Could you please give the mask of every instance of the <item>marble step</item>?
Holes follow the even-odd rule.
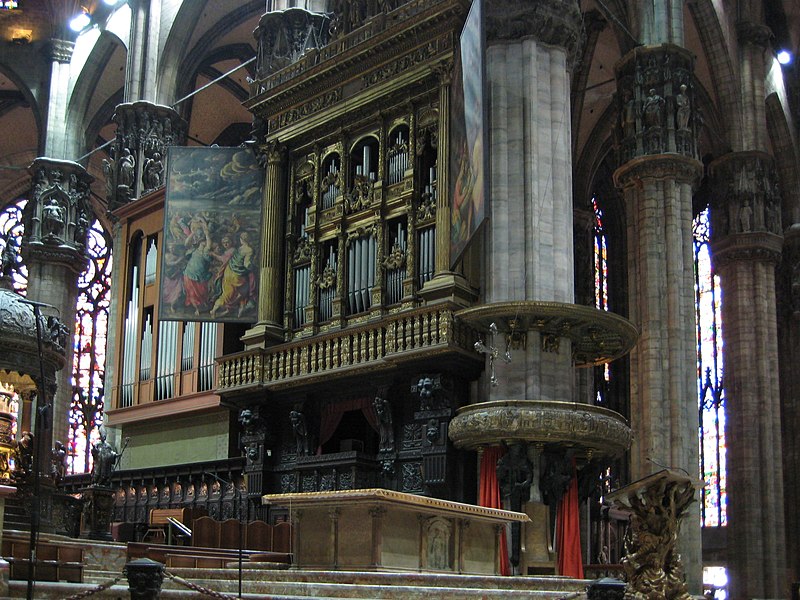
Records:
[[[385,600],[417,599],[434,600],[506,598],[533,598],[550,599],[585,598],[585,591],[590,581],[556,577],[489,577],[442,574],[314,571],[261,571],[251,568],[245,569],[243,564],[243,590],[249,593],[260,592],[271,597],[325,597]],[[231,595],[238,591],[238,570],[231,569],[212,571],[200,569],[171,569],[170,573],[192,582],[202,587]],[[166,580],[162,589],[178,589],[180,585],[176,581]]]

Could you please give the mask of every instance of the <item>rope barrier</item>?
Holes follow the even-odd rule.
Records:
[[[175,582],[201,594],[206,596],[223,600],[237,600],[237,596],[230,595],[208,589],[193,583],[173,574],[172,574],[165,570],[164,574]]]
[[[120,581],[121,577],[117,577],[113,579],[99,585],[92,589],[84,591],[66,598],[63,600],[78,600],[89,597],[105,590],[111,587]]]

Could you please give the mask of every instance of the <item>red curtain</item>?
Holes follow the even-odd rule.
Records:
[[[497,462],[505,453],[505,449],[501,446],[495,446],[484,449],[482,456],[480,466],[479,499],[479,506],[502,509],[502,502],[499,485],[497,478]],[[505,529],[501,533],[500,546],[500,575],[511,575]]]
[[[578,578],[584,578],[580,537],[578,492],[577,485],[577,478],[574,459],[572,460],[573,476],[567,492],[563,495],[558,505],[557,513],[556,536],[558,571],[560,575]]]
[[[319,445],[317,449],[317,455],[321,454],[322,445],[329,441],[335,432],[341,420],[344,413],[353,410],[361,410],[372,429],[378,431],[379,426],[377,414],[374,407],[372,398],[363,398],[347,399],[336,402],[323,405],[320,420],[320,428]]]

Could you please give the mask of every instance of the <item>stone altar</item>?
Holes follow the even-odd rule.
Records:
[[[386,571],[425,571],[493,575],[500,574],[499,551],[500,533],[507,523],[530,521],[526,514],[465,504],[382,489],[363,489],[342,491],[264,495],[263,503],[290,508],[294,534],[292,545],[295,566],[299,568]]]

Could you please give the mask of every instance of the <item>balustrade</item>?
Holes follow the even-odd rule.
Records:
[[[332,371],[380,362],[390,357],[396,359],[404,352],[445,347],[469,352],[477,334],[464,324],[454,325],[452,311],[443,308],[435,309],[426,308],[400,314],[375,323],[265,349],[257,349],[219,358],[219,391],[223,392],[229,390],[267,384],[282,384],[293,378],[329,375]]]

